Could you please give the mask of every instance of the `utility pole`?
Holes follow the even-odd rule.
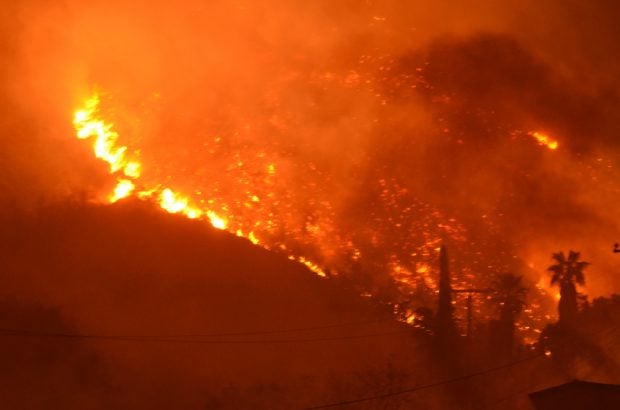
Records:
[[[437,314],[437,330],[440,336],[445,339],[456,335],[456,327],[453,316],[452,293],[467,293],[467,337],[472,336],[473,310],[473,294],[480,294],[491,293],[493,289],[481,288],[479,289],[475,288],[453,289],[451,285],[451,277],[449,269],[449,262],[446,247],[442,245],[440,249],[439,262],[440,267],[439,284],[439,298]]]
[[[436,331],[439,338],[443,343],[448,343],[452,338],[456,336],[456,327],[454,321],[453,315],[451,279],[449,269],[449,262],[446,247],[442,245],[440,249],[439,258],[440,271],[439,278],[439,296],[436,320]]]
[[[452,289],[452,293],[467,293],[467,300],[466,304],[467,312],[467,338],[471,337],[472,333],[473,311],[473,294],[478,294],[491,293],[493,289],[481,289],[468,288],[464,289]]]

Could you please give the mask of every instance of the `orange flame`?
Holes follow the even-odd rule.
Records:
[[[93,149],[96,157],[108,163],[110,174],[120,174],[112,194],[108,196],[108,202],[113,203],[132,196],[142,200],[155,199],[162,209],[173,214],[181,214],[191,219],[206,219],[215,229],[229,230],[229,219],[217,213],[213,210],[201,208],[193,204],[188,196],[184,196],[171,188],[160,185],[148,188],[137,189],[142,175],[142,165],[136,155],[130,158],[127,147],[118,144],[119,135],[114,129],[113,124],[108,123],[101,119],[99,110],[100,96],[96,94],[85,101],[84,106],[75,112],[73,123],[79,139],[94,139]],[[321,276],[326,276],[323,270],[315,263],[301,256],[289,256],[289,258],[305,265],[312,271]],[[255,245],[267,247],[261,243],[253,230],[246,235],[238,229],[236,235],[247,239]],[[266,172],[270,175],[275,174],[277,167],[273,164],[269,164]],[[255,195],[251,195],[251,202],[260,202],[260,198]]]
[[[95,138],[94,149],[96,157],[103,160],[109,164],[111,174],[120,171],[127,177],[134,179],[140,178],[140,164],[127,158],[127,147],[117,145],[118,135],[113,129],[111,125],[107,124],[102,120],[96,118],[100,99],[98,95],[95,95],[85,102],[84,107],[75,113],[73,124],[77,131],[77,137],[80,139],[86,139]]]
[[[135,185],[131,180],[125,179],[119,179],[119,180],[114,190],[113,194],[108,197],[109,201],[113,203],[121,199],[129,197],[135,189]]]
[[[559,143],[548,135],[544,133],[536,131],[532,131],[534,132],[529,132],[528,135],[532,137],[537,141],[539,145],[545,146],[551,150],[555,150],[559,147]]]
[[[138,152],[120,144],[121,137],[112,123],[108,122],[100,111],[100,97],[94,94],[76,113],[73,122],[79,139],[92,140],[95,156],[109,164],[109,171],[116,178],[117,184],[107,200],[112,203],[127,197],[156,202],[164,211],[193,219],[207,221],[215,228],[228,231],[266,249],[273,249],[288,255],[289,259],[302,264],[321,277],[327,274],[315,260],[330,266],[330,275],[336,275],[341,268],[346,272],[348,261],[360,266],[372,255],[392,226],[402,229],[401,222],[408,223],[407,216],[420,206],[427,210],[419,230],[419,241],[412,245],[405,241],[399,255],[393,252],[385,268],[400,289],[409,294],[418,287],[437,293],[437,272],[434,268],[442,237],[434,232],[432,226],[458,243],[466,241],[465,229],[455,219],[447,217],[437,210],[419,204],[406,189],[393,180],[379,179],[380,198],[384,203],[387,216],[373,217],[369,224],[368,244],[358,241],[355,236],[339,231],[332,222],[334,211],[328,197],[315,196],[312,201],[322,201],[317,213],[302,219],[292,205],[283,206],[284,202],[293,203],[288,187],[283,194],[277,182],[281,176],[286,180],[289,164],[267,151],[248,150],[250,157],[245,156],[246,151],[234,151],[232,168],[237,172],[235,182],[239,189],[235,188],[231,194],[223,195],[215,189],[208,192],[197,191],[191,194],[179,191],[172,183],[159,183],[164,179],[153,179],[148,167],[143,167]],[[553,151],[560,145],[547,135],[537,131],[526,134]],[[471,277],[455,279],[455,286],[470,287]],[[300,249],[309,249],[313,256],[310,260]],[[413,321],[413,312],[405,312],[408,321]],[[255,183],[254,174],[260,176],[262,182]],[[214,139],[216,145],[220,142],[220,137]],[[314,164],[306,164],[314,171]],[[522,331],[532,330],[523,326]],[[293,239],[289,242],[286,234]]]

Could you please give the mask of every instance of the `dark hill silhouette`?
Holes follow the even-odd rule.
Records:
[[[321,278],[300,264],[251,244],[248,240],[209,227],[205,223],[163,213],[151,205],[132,201],[109,206],[67,204],[42,207],[32,214],[5,213],[2,217],[0,264],[0,298],[10,296],[23,303],[54,309],[70,326],[47,324],[42,328],[37,320],[20,320],[19,314],[3,317],[2,329],[17,330],[17,335],[3,336],[0,340],[45,339],[54,345],[66,343],[76,351],[95,351],[96,370],[86,366],[79,371],[98,375],[104,388],[96,390],[98,404],[137,408],[194,408],[208,405],[214,408],[289,408],[352,393],[365,383],[382,388],[384,381],[372,380],[372,370],[396,361],[401,373],[408,368],[425,366],[424,378],[433,377],[422,348],[408,327],[396,322],[369,300],[337,286],[336,282]],[[36,376],[41,373],[32,362],[24,371]],[[12,355],[6,344],[0,354]],[[195,334],[217,334],[221,335],[197,338]],[[60,349],[60,357],[74,354]],[[66,383],[66,389],[74,389],[74,383]],[[339,380],[337,387],[330,380]]]

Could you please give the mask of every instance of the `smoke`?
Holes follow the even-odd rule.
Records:
[[[618,6],[610,2],[498,2],[476,0],[427,4],[398,1],[294,2],[185,2],[179,6],[163,2],[41,2],[32,0],[13,4],[2,12],[2,56],[11,63],[2,68],[2,195],[21,204],[80,193],[93,198],[111,187],[106,168],[90,156],[88,147],[75,140],[70,126],[72,111],[96,87],[103,93],[106,109],[130,150],[138,152],[145,165],[145,183],[166,183],[237,217],[246,227],[249,214],[278,219],[279,229],[269,231],[272,241],[300,247],[327,263],[338,261],[338,254],[363,248],[368,255],[381,245],[387,252],[374,258],[374,266],[385,265],[402,237],[403,247],[420,247],[450,233],[438,225],[454,219],[449,228],[463,233],[459,252],[462,266],[488,275],[499,269],[523,270],[523,263],[542,275],[550,253],[567,247],[578,249],[593,263],[588,292],[605,295],[620,286],[610,275],[615,262],[608,248],[616,239],[618,212],[611,208],[618,195],[612,172],[616,166],[618,124],[612,116],[619,104],[616,80],[620,66],[620,55],[613,53]],[[560,142],[560,149],[551,153],[527,136],[528,131],[544,130]],[[401,205],[415,204],[415,215],[399,223],[407,228],[390,227]],[[308,236],[315,228],[323,232],[294,245],[280,238]],[[265,183],[265,168],[274,163],[277,176]],[[271,198],[248,210],[247,197]],[[389,209],[380,193],[387,192],[399,205]],[[415,265],[407,251],[402,248],[398,261]],[[430,223],[432,235],[421,234]],[[352,240],[354,248],[338,244]]]
[[[442,241],[449,243],[459,283],[485,287],[497,272],[508,270],[527,275],[531,284],[543,277],[552,251],[575,249],[593,264],[586,272],[588,295],[607,295],[620,289],[612,246],[618,238],[618,125],[620,58],[616,45],[620,5],[611,1],[503,1],[478,0],[431,2],[395,0],[373,1],[131,1],[23,0],[5,4],[0,14],[0,205],[20,209],[73,197],[102,199],[115,182],[85,142],[76,140],[71,125],[73,111],[94,91],[101,92],[103,111],[132,153],[144,163],[144,187],[162,183],[206,203],[247,231],[254,230],[267,242],[320,262],[334,270],[355,272],[359,287],[393,291],[387,277],[398,269],[411,274],[436,260],[432,250]],[[212,250],[204,261],[191,252],[192,232],[154,228],[143,212],[113,218],[104,212],[79,219],[69,207],[58,214],[42,211],[54,226],[38,226],[36,221],[4,219],[2,264],[3,294],[57,308],[79,331],[162,332],[161,323],[176,323],[178,333],[199,328],[269,328],[275,321],[284,327],[300,315],[278,306],[297,306],[319,323],[339,312],[356,315],[341,294],[302,287],[293,295],[281,277],[268,278],[261,301],[253,300],[260,278],[242,276],[257,269],[240,262],[234,281],[217,271],[213,276],[230,288],[245,283],[242,295],[268,311],[263,318],[250,315],[227,294],[217,294],[204,265],[231,266],[217,258],[244,260],[237,255],[220,256],[239,247]],[[88,384],[84,396],[122,396],[130,405],[157,390],[152,406],[173,407],[184,396],[189,405],[205,404],[212,391],[199,398],[195,393],[209,387],[220,394],[222,380],[259,380],[267,368],[277,377],[287,377],[279,346],[260,357],[254,349],[223,349],[206,356],[198,348],[179,354],[177,347],[113,347],[87,342],[68,349],[50,344],[50,366],[29,362],[26,370],[41,371],[38,383],[59,371],[72,392],[84,389],[82,377],[72,372],[83,365],[102,391]],[[60,331],[75,331],[53,313],[11,301],[2,304],[10,327],[57,323]],[[358,356],[374,356],[379,364],[389,348],[377,341],[377,347],[343,353],[344,349],[307,348],[319,367],[341,355],[344,369],[359,369]],[[532,131],[546,132],[560,143],[558,150],[547,150],[527,134]],[[292,348],[289,355],[299,376],[308,366]],[[327,399],[349,396],[327,381]],[[130,268],[120,270],[107,257],[120,254]],[[267,398],[282,397],[278,387],[267,386]],[[138,374],[140,393],[125,391]],[[75,226],[89,233],[92,247],[87,247]],[[131,225],[145,232],[117,236]],[[265,261],[266,271],[290,271]],[[229,402],[244,387],[229,386]],[[244,248],[247,259],[266,258]],[[95,354],[102,363],[82,365]],[[24,263],[41,251],[40,262]],[[245,376],[248,362],[256,374]]]
[[[618,105],[618,99],[609,95],[592,95],[577,91],[569,79],[559,76],[555,70],[510,37],[496,35],[477,35],[464,38],[445,38],[434,42],[423,51],[404,56],[398,66],[398,70],[385,87],[399,103],[421,97],[432,114],[433,140],[424,142],[417,155],[407,148],[409,141],[397,140],[396,148],[383,137],[381,143],[389,147],[379,161],[399,163],[389,169],[408,181],[441,209],[456,213],[469,229],[475,231],[477,225],[485,225],[481,234],[488,237],[497,236],[495,247],[506,240],[511,247],[510,254],[523,258],[541,271],[546,267],[549,250],[570,247],[596,258],[597,274],[592,280],[594,292],[607,293],[616,286],[604,273],[614,271],[610,245],[617,230],[617,214],[611,205],[616,191],[613,174],[617,147],[609,143],[617,132],[617,126],[608,122],[605,112]],[[529,130],[541,129],[560,139],[561,150],[549,151],[527,140]],[[401,82],[415,85],[423,90],[412,94]],[[425,132],[413,129],[410,134]]]
[[[220,408],[297,408],[320,399],[318,393],[333,394],[339,390],[326,382],[327,376],[343,380],[392,360],[389,356],[398,352],[398,366],[421,366],[428,358],[426,347],[411,338],[410,329],[394,321],[354,293],[339,288],[309,272],[299,264],[259,248],[242,239],[214,230],[206,230],[201,223],[159,213],[143,203],[130,202],[113,207],[98,206],[46,206],[34,220],[28,215],[1,214],[0,250],[2,293],[12,297],[0,303],[0,345],[6,369],[0,396],[9,408],[21,408],[32,400],[33,406],[54,401],[67,408],[133,407],[137,408],[204,407],[210,400],[223,399]],[[356,395],[361,387],[351,378]],[[42,309],[38,304],[55,307]]]

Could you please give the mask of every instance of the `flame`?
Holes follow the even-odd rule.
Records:
[[[232,175],[234,180],[218,178],[222,168],[216,168],[208,192],[196,191],[190,194],[177,189],[169,175],[152,176],[157,173],[151,168],[143,167],[139,152],[119,143],[120,137],[113,124],[105,119],[100,109],[101,98],[96,94],[86,100],[80,109],[76,111],[73,122],[79,139],[92,141],[95,156],[108,164],[110,173],[116,178],[117,185],[107,199],[111,203],[130,197],[153,202],[167,212],[210,223],[216,229],[225,230],[245,239],[258,246],[284,253],[292,260],[302,264],[319,276],[328,276],[321,266],[330,266],[330,275],[350,271],[352,266],[386,270],[403,294],[410,295],[416,289],[425,289],[434,295],[438,291],[436,261],[442,238],[448,238],[452,243],[465,244],[468,239],[464,226],[426,203],[400,184],[397,179],[379,175],[369,188],[376,190],[377,208],[369,213],[360,230],[340,229],[335,222],[336,212],[330,198],[313,179],[310,183],[304,180],[298,185],[309,194],[302,196],[309,206],[301,212],[294,190],[289,186],[283,187],[279,181],[287,181],[290,164],[264,147],[244,147],[232,151],[229,163],[224,163],[228,175]],[[474,278],[472,270],[462,269],[462,275],[455,275],[454,287],[470,287]],[[552,151],[560,145],[547,135],[536,131],[527,134]],[[323,176],[312,163],[297,164],[315,175]],[[383,253],[386,257],[380,264],[372,265],[377,254]],[[222,140],[219,136],[213,139],[211,148],[218,148]],[[534,322],[534,311],[526,313],[531,316],[528,325]],[[522,326],[523,331],[537,330],[531,326]],[[554,297],[546,285],[546,296]],[[363,294],[372,294],[363,288]],[[328,175],[324,183],[330,184]],[[477,318],[484,315],[476,311]]]
[[[561,294],[555,289],[553,287],[550,283],[548,278],[542,275],[541,277],[535,286],[540,290],[542,294],[552,298],[556,301],[559,301],[561,298]]]
[[[117,142],[119,135],[113,129],[112,125],[106,124],[103,120],[97,119],[98,109],[100,102],[100,97],[96,94],[85,102],[84,107],[75,113],[73,123],[79,139],[86,139],[95,138],[94,149],[96,157],[103,160],[109,164],[110,172],[113,173],[120,171],[127,177],[134,179],[140,178],[140,164],[127,158],[127,146],[117,146]]]
[[[227,220],[219,215],[212,211],[207,211],[206,214],[212,226],[216,228],[221,230],[225,230],[227,228],[228,224]],[[247,238],[250,239],[254,244],[258,243],[258,241],[255,242],[252,238]]]
[[[248,234],[248,238],[252,243],[256,244],[259,244],[259,240],[258,239],[253,231],[252,231]]]
[[[121,199],[129,197],[135,189],[135,185],[131,180],[125,179],[120,179],[117,184],[112,195],[109,197],[109,201],[113,203]]]
[[[170,213],[179,213],[183,211],[187,207],[188,201],[186,198],[181,197],[170,189],[168,187],[162,191],[160,198],[160,205],[162,208]]]
[[[108,202],[113,203],[132,196],[142,200],[149,200],[155,198],[159,206],[164,210],[172,214],[181,214],[191,219],[206,219],[215,229],[225,230],[229,229],[229,220],[212,209],[204,209],[191,203],[190,198],[170,188],[159,185],[138,190],[137,186],[142,174],[142,165],[136,155],[132,158],[127,155],[128,148],[118,144],[119,134],[114,130],[114,126],[100,118],[99,106],[101,101],[99,95],[95,94],[84,102],[84,106],[75,112],[73,122],[78,139],[86,140],[94,138],[93,149],[96,157],[108,163],[111,174],[121,174],[113,191],[108,197]],[[302,256],[289,256],[289,258],[303,264],[318,275],[325,277],[325,273],[317,264]],[[246,236],[240,228],[233,232],[238,236],[248,239],[251,243],[269,248],[265,245],[261,244],[255,232],[251,230]],[[277,172],[275,164],[269,163],[266,170],[268,175],[273,175]],[[249,196],[251,203],[259,203],[262,199],[254,194]],[[243,166],[243,162],[239,161],[236,165]]]
[[[210,211],[205,212],[200,209],[189,204],[189,199],[176,192],[169,188],[165,188],[161,192],[159,199],[159,203],[160,207],[170,213],[175,214],[180,213],[191,219],[196,219],[200,218],[205,214],[209,215]],[[209,216],[210,221],[215,228],[224,229],[219,227],[225,222],[219,218],[215,219]],[[142,191],[142,198],[147,198],[150,196],[146,193]]]
[[[316,264],[302,256],[294,257],[296,256],[289,256],[289,259],[296,261],[304,265],[309,269],[318,275],[322,277],[326,277],[327,276],[325,272]]]
[[[537,141],[539,145],[545,146],[551,150],[555,150],[559,147],[559,143],[548,135],[544,133],[536,131],[532,131],[527,134],[532,137]]]

